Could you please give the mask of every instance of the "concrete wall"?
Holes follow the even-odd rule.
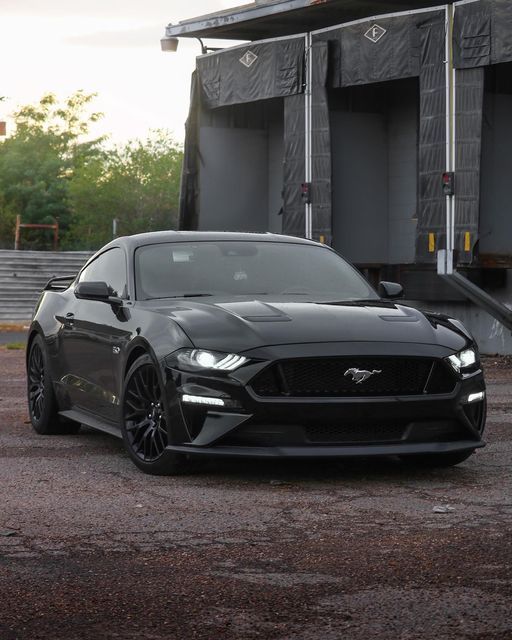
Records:
[[[389,223],[388,240],[388,260],[390,264],[400,264],[413,263],[415,259],[415,250],[417,215],[417,181],[418,147],[419,97],[417,83],[400,83],[400,90],[391,94],[388,116],[388,216]]]
[[[385,117],[380,113],[366,113],[334,111],[331,118],[333,175],[333,246],[347,259],[361,264],[369,262],[376,263],[387,263],[388,251],[388,157],[386,123]]]
[[[283,183],[284,176],[283,171],[284,149],[284,123],[282,118],[280,119],[274,119],[269,122],[268,137],[268,223],[267,230],[273,233],[282,233],[282,228]]]
[[[283,101],[264,101],[260,103],[254,103],[213,110],[205,115],[200,131],[199,214],[199,230],[262,232],[268,231],[282,232],[282,206],[284,139]]]
[[[511,177],[512,155],[512,95],[500,94],[486,94],[483,126],[482,149],[481,202],[480,211],[480,253],[485,253],[510,255],[512,251],[511,241],[512,233],[512,181]]]
[[[417,80],[405,80],[332,92],[331,129],[333,169],[333,229],[334,245],[344,256],[357,263],[409,264],[415,261],[415,241],[417,210],[417,182],[419,103]]]
[[[267,224],[268,190],[268,174],[266,162],[268,151],[267,132],[263,130],[202,127],[200,137],[201,161],[199,209],[200,230],[266,232]]]
[[[92,253],[88,252],[60,252],[0,250],[0,321],[8,323],[15,322],[25,323],[30,320],[36,303],[44,287],[50,278],[57,276],[65,276],[78,273]]]

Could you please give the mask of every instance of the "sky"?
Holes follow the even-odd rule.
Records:
[[[121,143],[129,139],[145,138],[150,129],[163,128],[170,130],[178,142],[182,142],[189,101],[190,79],[200,47],[197,40],[180,39],[178,53],[163,53],[160,49],[160,40],[167,24],[246,3],[250,0],[0,0],[0,95],[8,99],[0,103],[0,120],[7,120],[9,131],[9,116],[18,105],[36,102],[44,93],[53,92],[60,97],[66,97],[78,89],[98,93],[94,108],[106,115],[95,127],[94,135],[110,134],[113,143]],[[210,41],[215,46],[225,46],[233,43]]]

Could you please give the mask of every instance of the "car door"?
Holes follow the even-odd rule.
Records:
[[[125,342],[130,336],[126,311],[106,302],[94,300],[79,299],[75,297],[66,315],[62,320],[62,328],[60,333],[62,360],[66,367],[64,379],[69,396],[74,407],[94,414],[112,421],[116,421],[119,402],[119,373],[118,360]],[[118,246],[101,254],[81,272],[78,282],[106,282],[111,289],[112,295],[127,299],[127,272],[125,251]]]

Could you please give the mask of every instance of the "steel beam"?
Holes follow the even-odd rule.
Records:
[[[497,300],[457,271],[455,271],[451,274],[440,275],[443,279],[460,292],[476,305],[484,310],[506,327],[508,329],[512,331],[512,310]]]

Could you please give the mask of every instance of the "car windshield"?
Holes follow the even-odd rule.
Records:
[[[171,243],[148,245],[136,249],[135,260],[137,299],[143,300],[178,297],[223,296],[265,296],[293,295],[341,301],[377,300],[378,296],[360,274],[339,256],[327,248],[307,244],[260,241],[201,241],[192,243]]]

